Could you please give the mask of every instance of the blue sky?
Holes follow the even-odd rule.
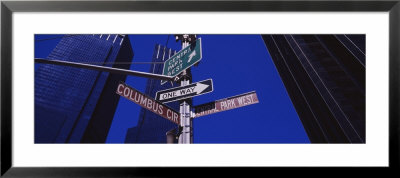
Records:
[[[207,79],[213,79],[214,91],[194,98],[192,104],[197,105],[232,96],[252,91],[256,91],[260,103],[196,118],[193,122],[194,136],[194,143],[310,143],[308,138],[293,106],[277,71],[271,59],[260,35],[203,35],[199,34],[198,37],[202,38],[202,59],[198,67],[192,67],[193,82],[201,81]],[[121,98],[117,108],[111,128],[106,143],[123,143],[127,129],[136,126],[140,109],[140,106],[126,99]],[[158,43],[177,50],[181,49],[180,42],[175,42],[174,36],[170,35],[167,45],[168,35],[129,35],[134,53],[133,61],[150,62],[153,53],[154,45]],[[49,36],[35,36],[35,58],[46,58],[51,51],[61,38],[55,38],[51,40],[40,41],[41,38],[49,38]],[[144,91],[146,78],[127,76],[126,83],[140,91]],[[133,64],[130,69],[134,70],[148,72],[150,64]],[[51,37],[60,37],[59,34]]]

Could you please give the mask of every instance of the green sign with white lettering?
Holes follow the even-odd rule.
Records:
[[[202,56],[201,42],[201,38],[198,38],[195,43],[190,44],[190,45],[178,52],[170,58],[164,62],[163,75],[171,76],[175,77],[176,76],[184,70],[190,67],[196,63],[201,60]]]

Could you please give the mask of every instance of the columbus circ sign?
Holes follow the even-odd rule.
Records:
[[[169,107],[159,102],[129,86],[124,83],[120,83],[117,88],[117,89],[116,93],[137,104],[144,108],[145,108],[159,115],[164,118],[173,122],[179,125],[180,123],[180,114]]]

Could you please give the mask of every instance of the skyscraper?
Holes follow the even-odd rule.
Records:
[[[108,133],[119,98],[120,97],[114,93],[119,82],[125,80],[126,76],[122,75],[85,69],[47,64],[39,64],[35,70],[35,143],[104,143]],[[100,65],[112,67],[129,69],[133,54],[129,38],[125,35],[65,35],[46,59],[52,60],[52,59]]]
[[[146,109],[142,108],[140,112],[137,126],[128,129],[125,140],[125,143],[166,143],[166,133],[172,129],[177,128],[177,125]],[[152,62],[163,62],[173,56],[177,51],[171,49],[161,45],[157,44],[155,48],[153,53]],[[154,79],[147,79],[146,89],[144,93],[154,98],[157,91],[166,89],[172,87],[170,81],[162,86],[160,80]],[[150,68],[149,73],[162,74],[163,67],[163,63],[153,63]],[[167,105],[179,112],[179,102],[165,103]],[[173,84],[175,88],[178,85]]]
[[[261,35],[264,41],[272,59],[279,73],[294,106],[312,143],[366,143],[365,124],[365,35]]]

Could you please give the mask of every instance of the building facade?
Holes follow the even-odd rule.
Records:
[[[119,100],[119,96],[115,94],[119,81],[125,81],[126,76],[123,75],[78,68],[45,64],[39,64],[35,68],[35,143],[104,143],[106,139],[114,114],[117,105]],[[111,67],[129,69],[133,57],[133,53],[130,41],[127,35],[65,35],[46,59],[86,63]]]
[[[125,140],[125,143],[167,143],[167,132],[177,128],[176,124],[146,109],[142,108],[140,112],[138,121],[137,126],[128,129]],[[157,43],[154,50],[152,60],[153,63],[150,68],[149,73],[162,74],[163,66],[163,62],[173,56],[177,51],[158,44]],[[162,86],[160,80],[156,79],[152,79],[148,78],[146,86],[146,89],[144,93],[154,98],[157,91],[167,89],[173,87],[177,87],[177,84],[168,82],[163,85]],[[179,102],[171,102],[165,104],[179,112]]]
[[[263,40],[277,69],[311,142],[314,143],[366,143],[365,104],[365,35],[262,35]]]

